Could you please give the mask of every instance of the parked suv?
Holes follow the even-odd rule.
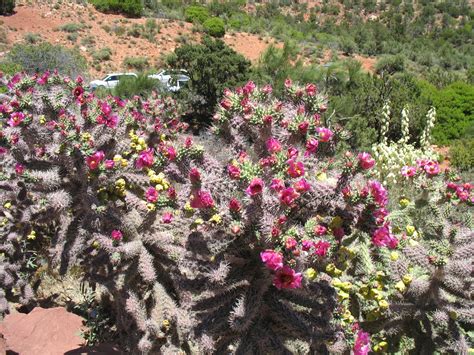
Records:
[[[95,80],[90,83],[90,87],[92,91],[98,88],[105,88],[112,89],[118,85],[120,79],[126,77],[135,78],[139,77],[134,73],[110,73],[112,74],[107,74],[103,79],[99,80]]]
[[[163,85],[166,90],[172,92],[176,92],[183,88],[187,83],[190,79],[187,70],[174,70],[163,70],[156,74],[148,75],[149,78],[159,80]]]

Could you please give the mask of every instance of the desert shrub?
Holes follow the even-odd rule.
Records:
[[[191,22],[196,22],[202,24],[211,17],[210,16],[208,9],[206,7],[195,5],[191,6],[190,6],[185,9],[185,17],[186,21]]]
[[[149,96],[153,90],[158,91],[162,89],[160,81],[153,79],[148,78],[147,75],[141,74],[137,78],[129,77],[131,78],[126,77],[122,78],[114,89],[114,94],[119,97],[123,99],[127,98],[131,98],[137,95],[144,97]]]
[[[210,36],[217,37],[223,37],[225,34],[225,24],[223,20],[219,18],[215,17],[213,17],[206,20],[203,24],[204,29]]]
[[[14,12],[15,4],[15,0],[1,0],[0,3],[0,15],[8,15],[13,13]]]
[[[81,23],[68,23],[59,27],[59,30],[70,33],[73,33],[81,31],[84,29],[85,25]]]
[[[128,68],[132,68],[141,71],[149,67],[149,62],[147,57],[126,57],[123,62],[123,66]]]
[[[112,52],[110,48],[106,47],[105,47],[98,50],[96,50],[92,53],[92,57],[94,61],[98,62],[107,61],[111,59]]]
[[[20,44],[13,46],[11,50],[7,55],[7,60],[11,62],[16,63],[29,73],[43,72],[47,70],[52,71],[57,70],[65,75],[75,75],[82,74],[86,72],[87,65],[86,61],[77,50],[73,50],[57,45],[53,45],[49,43],[41,43],[37,45],[24,45]]]
[[[122,13],[134,17],[140,17],[143,12],[143,6],[141,0],[89,0],[90,3],[93,4],[96,9],[102,12]]]
[[[32,44],[36,44],[42,41],[42,39],[41,35],[34,33],[27,33],[26,35],[25,33],[24,39],[27,43]]]
[[[243,82],[247,79],[249,74],[250,64],[243,56],[237,53],[220,40],[206,37],[201,44],[186,44],[179,47],[175,50],[174,55],[170,56],[167,61],[172,68],[179,69],[185,69],[190,73],[191,81],[190,79],[187,101],[194,112],[193,115],[198,121],[205,122],[209,122],[213,109],[224,89],[235,86]]]
[[[378,74],[384,73],[389,74],[393,74],[397,72],[401,72],[405,70],[405,58],[401,55],[393,55],[389,56],[385,56],[381,58],[377,61],[376,67],[375,69]]]
[[[15,74],[16,73],[21,71],[22,69],[21,65],[20,65],[17,63],[15,63],[7,61],[1,61],[0,64],[0,72],[4,74],[2,75],[8,75],[10,76]]]
[[[454,141],[450,147],[450,160],[453,166],[463,171],[468,171],[474,169],[474,139],[465,139],[457,141]]]

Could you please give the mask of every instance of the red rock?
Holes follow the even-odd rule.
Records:
[[[8,350],[23,355],[61,355],[72,350],[80,349],[84,341],[80,336],[81,332],[83,319],[61,307],[46,309],[38,307],[27,314],[17,313],[7,315],[4,320],[0,325],[0,332],[4,336]]]

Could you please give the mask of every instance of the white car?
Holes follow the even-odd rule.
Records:
[[[138,78],[137,74],[133,73],[110,73],[112,74],[107,74],[103,79],[99,80],[94,80],[90,83],[90,87],[92,91],[98,88],[103,88],[112,89],[116,87],[121,79],[125,77],[136,78]]]
[[[187,83],[190,79],[187,70],[163,70],[157,74],[148,75],[149,78],[159,80],[163,85],[166,90],[172,92],[176,92],[183,88]]]

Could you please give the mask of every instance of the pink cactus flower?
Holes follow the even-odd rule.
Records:
[[[239,179],[240,177],[241,172],[239,167],[236,166],[231,164],[227,168],[228,175],[233,179]]]
[[[262,193],[264,187],[264,183],[262,179],[260,178],[254,178],[250,183],[247,189],[246,188],[246,192],[249,196],[253,196],[251,197],[258,195]]]
[[[309,128],[309,122],[307,121],[302,121],[298,126],[298,130],[301,134],[305,135],[307,132]]]
[[[162,223],[167,224],[171,223],[173,219],[173,214],[169,212],[165,212],[162,217]]]
[[[271,180],[271,183],[270,188],[278,192],[284,189],[285,188],[285,184],[284,184],[283,180],[275,178]]]
[[[285,248],[288,250],[293,250],[297,245],[297,243],[295,239],[291,237],[290,237],[286,239],[285,244]]]
[[[333,135],[333,132],[329,129],[324,127],[320,127],[319,129],[318,127],[319,139],[322,142],[329,142],[331,139]]]
[[[289,159],[293,159],[297,157],[299,153],[298,149],[294,147],[289,147],[287,151],[287,158]]]
[[[300,195],[301,194],[297,193],[295,189],[291,187],[281,190],[279,196],[280,202],[284,205],[288,206],[292,206],[293,205],[295,201]]]
[[[306,157],[316,152],[317,148],[318,148],[319,142],[316,138],[312,137],[314,138],[309,138],[306,142],[305,148],[306,146],[306,151],[304,155]]]
[[[8,121],[6,122],[8,123],[10,127],[15,127],[20,125],[24,120],[26,116],[23,112],[14,112],[10,114],[10,117]]]
[[[153,165],[154,161],[153,149],[149,148],[139,153],[139,155],[135,163],[135,164],[138,169],[141,169],[145,167],[149,168]]]
[[[115,162],[114,161],[109,159],[110,160],[105,160],[104,165],[106,169],[110,170],[114,168],[115,164]]]
[[[294,160],[290,160],[289,163],[288,170],[287,168],[287,173],[293,178],[295,178],[303,176],[305,172],[304,165],[302,162],[295,162]]]
[[[353,349],[354,355],[368,355],[371,349],[370,344],[370,335],[366,332],[359,330],[357,334],[357,336]]]
[[[268,139],[266,143],[266,147],[269,152],[273,154],[274,153],[280,152],[282,148],[281,143],[276,139],[272,137]]]
[[[268,84],[266,85],[262,88],[262,92],[267,95],[272,93],[273,89],[271,85]]]
[[[302,178],[299,180],[293,185],[297,192],[301,193],[309,191],[311,188],[310,184],[308,183],[306,179]]]
[[[174,147],[173,146],[169,146],[165,148],[167,149],[166,150],[165,155],[166,155],[169,161],[174,161],[176,159],[177,153]]]
[[[293,84],[291,79],[287,78],[284,83],[284,84],[287,89],[291,88]]]
[[[317,87],[313,84],[307,84],[305,90],[308,96],[315,96],[317,92]]]
[[[321,240],[322,241],[315,242],[314,245],[315,251],[314,253],[319,256],[322,257],[326,256],[329,249],[331,245],[329,242]]]
[[[392,249],[396,248],[398,244],[398,241],[395,236],[391,234],[388,226],[386,225],[385,225],[375,230],[374,234],[372,236],[372,243],[377,246],[380,247],[388,247]]]
[[[192,208],[204,209],[205,208],[213,208],[214,206],[214,201],[210,193],[205,191],[199,190],[198,191],[194,191],[191,197],[191,199],[190,204]]]
[[[377,181],[369,181],[368,186],[369,192],[374,199],[377,204],[382,207],[386,206],[388,202],[388,193],[386,189]]]
[[[326,234],[327,232],[327,227],[318,224],[315,228],[314,226],[314,233],[318,236],[322,236]]]
[[[401,175],[407,178],[409,178],[415,176],[416,172],[416,167],[410,166],[403,166],[401,170]]]
[[[221,107],[228,111],[229,110],[232,108],[232,102],[227,98],[223,98],[225,99],[222,99],[220,103]]]
[[[88,166],[90,170],[94,170],[98,168],[100,164],[103,160],[105,157],[105,155],[103,151],[96,151],[96,152],[86,158],[86,163]]]
[[[242,207],[241,204],[236,198],[232,198],[229,202],[229,204],[228,206],[230,211],[233,212],[238,212],[240,211]]]
[[[363,152],[358,154],[359,165],[362,169],[366,170],[370,169],[375,165],[375,161],[369,153]]]
[[[302,243],[302,250],[305,251],[309,251],[313,245],[314,243],[312,241],[308,240],[303,240]]]
[[[428,175],[433,176],[438,175],[440,171],[440,168],[438,163],[434,161],[428,161],[423,167],[425,171]]]
[[[20,163],[16,163],[15,166],[15,170],[16,174],[21,175],[24,173],[25,169],[24,165]]]
[[[123,236],[122,232],[119,230],[113,230],[111,233],[111,237],[113,240],[118,242],[122,240]]]
[[[276,270],[282,267],[283,265],[283,255],[280,253],[273,250],[268,249],[260,253],[260,256],[262,261],[268,268],[272,270]]]
[[[243,88],[243,90],[244,94],[248,95],[252,93],[254,90],[256,86],[254,82],[253,81],[249,81]]]
[[[190,180],[193,184],[201,181],[201,176],[199,170],[196,168],[192,168],[190,171],[189,176]]]
[[[157,202],[158,198],[159,195],[157,190],[153,187],[149,187],[145,194],[145,196],[148,202],[153,203]]]
[[[283,266],[277,270],[273,281],[273,285],[279,289],[293,289],[301,287],[302,277],[301,273],[297,273],[292,269],[288,266]]]

